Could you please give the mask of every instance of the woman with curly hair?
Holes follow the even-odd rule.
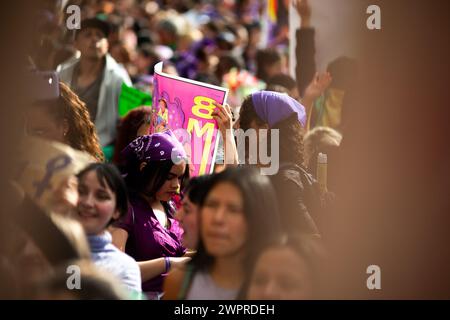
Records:
[[[60,94],[58,99],[54,100],[41,100],[34,103],[27,111],[26,129],[28,134],[46,139],[60,142],[66,144],[75,149],[89,153],[94,158],[101,163],[105,159],[100,146],[99,141],[94,124],[90,119],[89,113],[87,107],[71,89],[63,82],[59,82],[59,88]]]
[[[244,131],[251,129],[256,130],[258,139],[257,146],[261,147],[263,135],[261,135],[262,129],[268,129],[267,148],[272,156],[276,152],[273,148],[278,148],[279,156],[279,169],[277,173],[271,176],[271,180],[276,190],[282,223],[287,232],[299,232],[307,234],[317,234],[318,230],[310,214],[316,209],[318,196],[313,177],[307,172],[303,165],[303,127],[306,122],[306,116],[305,109],[299,102],[285,94],[271,91],[258,91],[248,96],[243,103],[240,110],[239,125]],[[272,130],[278,130],[279,140],[271,142]],[[258,158],[257,162],[260,167],[262,161]]]

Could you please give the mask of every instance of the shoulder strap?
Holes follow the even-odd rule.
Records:
[[[186,271],[184,276],[183,279],[179,293],[177,299],[180,300],[185,300],[192,281],[193,276],[194,272],[194,269],[192,265],[188,264],[186,267]]]

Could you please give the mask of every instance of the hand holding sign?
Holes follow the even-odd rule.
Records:
[[[222,105],[215,102],[214,104],[216,107],[213,113],[213,118],[217,121],[220,132],[223,138],[224,152],[224,157],[225,165],[230,164],[238,165],[238,156],[237,147],[234,139],[233,128],[233,118],[231,108],[228,104]]]
[[[225,136],[226,130],[231,130],[232,128],[233,123],[232,116],[232,112],[230,107],[228,104],[222,105],[216,102],[213,103],[216,108],[214,109],[212,113],[212,117],[216,120],[220,131],[223,136]]]

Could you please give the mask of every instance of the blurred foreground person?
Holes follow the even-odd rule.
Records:
[[[103,161],[104,157],[99,142],[94,124],[90,119],[86,106],[79,98],[66,84],[60,82],[50,85],[54,87],[47,90],[56,91],[57,97],[49,99],[38,99],[27,109],[26,120],[26,130],[29,135],[34,136],[53,141],[64,143],[77,150],[88,152],[96,161]],[[58,77],[46,79],[54,82],[58,81]]]
[[[249,267],[254,259],[254,254],[279,234],[280,230],[279,218],[274,191],[268,178],[259,174],[256,169],[246,168],[230,168],[214,176],[211,181],[208,191],[201,204],[200,215],[200,239],[197,252],[193,259],[186,267],[173,269],[165,283],[166,299],[176,299],[199,300],[205,299],[218,300],[231,300],[239,298],[242,287],[249,274]]]
[[[53,275],[45,277],[36,285],[32,298],[39,300],[125,300],[129,299],[129,295],[117,279],[110,274],[104,272],[88,260],[74,260],[58,267],[55,271]],[[71,275],[68,271],[74,270],[80,270],[80,276],[79,281],[70,279]],[[68,287],[68,283],[74,286],[72,290]],[[79,283],[79,288],[76,287]]]
[[[97,266],[118,277],[123,285],[133,294],[139,294],[141,291],[141,279],[139,267],[135,260],[115,247],[112,243],[112,236],[107,230],[108,226],[126,214],[128,207],[128,200],[126,186],[119,172],[114,166],[106,164],[92,164],[78,174],[79,184],[79,199],[77,211],[77,217],[83,226],[88,237],[89,244],[92,252],[92,259]]]
[[[316,264],[322,249],[319,244],[319,239],[315,237],[301,237],[294,235],[290,236],[284,236],[264,249],[259,255],[254,266],[245,298],[252,300],[297,300],[310,299],[314,298],[314,292],[318,269]]]
[[[188,184],[183,191],[182,204],[176,215],[176,218],[180,223],[183,229],[183,245],[187,248],[193,250],[197,249],[199,238],[199,229],[200,205],[209,189],[209,184],[213,176],[211,175],[202,175],[190,179]]]

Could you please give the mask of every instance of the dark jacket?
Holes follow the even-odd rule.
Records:
[[[315,211],[317,207],[317,200],[320,199],[318,195],[317,184],[313,177],[303,168],[293,164],[283,164],[276,175],[271,176],[271,180],[277,195],[280,215],[283,228],[286,232],[309,234],[319,234],[319,231],[309,211]]]

